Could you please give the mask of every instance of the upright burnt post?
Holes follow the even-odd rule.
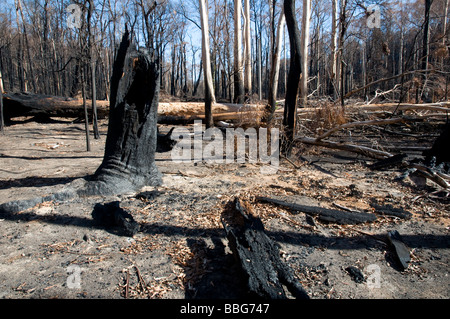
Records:
[[[153,55],[146,50],[140,49],[136,51],[131,44],[129,32],[126,30],[121,42],[113,68],[113,72],[111,80],[111,89],[109,123],[104,156],[103,161],[95,173],[93,180],[89,183],[86,192],[90,194],[118,194],[133,191],[137,191],[144,186],[155,186],[161,184],[161,176],[155,164],[155,154],[157,143],[157,109],[159,101],[159,71],[158,64]]]

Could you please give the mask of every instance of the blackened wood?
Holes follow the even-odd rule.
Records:
[[[395,250],[396,256],[402,268],[404,269],[408,268],[408,264],[410,261],[410,252],[408,247],[407,247],[398,231],[395,230],[393,231],[388,232],[388,240]]]
[[[272,198],[259,196],[255,198],[261,202],[269,203],[278,205],[289,209],[293,212],[302,212],[311,215],[316,216],[322,221],[340,224],[357,224],[361,223],[372,222],[378,218],[374,214],[366,213],[361,212],[361,213],[342,211],[344,210],[329,209],[316,206],[312,206],[299,204],[294,202],[290,202],[280,198]]]
[[[86,190],[87,194],[116,194],[139,191],[143,186],[156,186],[161,184],[161,176],[155,164],[155,154],[157,143],[157,111],[159,100],[159,73],[158,62],[154,60],[153,54],[143,49],[136,51],[131,43],[130,34],[126,31],[121,42],[114,65],[111,81],[111,101],[108,130],[103,161],[94,176],[94,181],[90,182]]]
[[[300,33],[296,17],[295,4],[295,0],[284,0],[284,7],[286,24],[288,31],[290,43],[290,66],[287,81],[287,86],[285,102],[283,125],[286,126],[287,145],[283,145],[283,153],[289,156],[291,152],[296,129],[298,92],[301,73],[301,69],[300,54],[301,50],[300,43]]]
[[[230,202],[222,215],[222,223],[225,229],[229,243],[230,248],[238,260],[242,268],[248,279],[248,288],[251,295],[255,295],[263,298],[278,299],[282,299],[286,298],[286,294],[283,288],[282,283],[286,286],[293,296],[300,299],[308,299],[308,295],[301,285],[291,269],[281,260],[279,246],[269,238],[266,234],[261,220],[253,215],[250,207],[248,203],[236,197],[234,201]]]
[[[96,204],[92,213],[92,216],[97,225],[103,226],[108,229],[115,230],[116,234],[125,236],[132,237],[140,230],[140,226],[134,219],[131,214],[126,211],[120,207],[120,203],[117,201],[103,204]]]

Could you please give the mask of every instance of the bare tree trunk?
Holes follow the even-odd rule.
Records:
[[[94,135],[94,139],[100,139],[100,136],[98,128],[98,121],[96,99],[97,101],[96,82],[96,65],[94,57],[94,42],[92,38],[94,37],[92,30],[92,26],[91,21],[94,9],[94,5],[93,0],[88,0],[89,6],[87,21],[88,34],[88,45],[90,65],[91,75],[92,104],[93,128]]]
[[[245,19],[244,32],[245,46],[244,55],[245,65],[244,84],[244,88],[245,94],[247,98],[251,98],[252,92],[252,70],[251,47],[251,30],[250,26],[251,22],[250,17],[250,0],[244,0],[244,15]]]
[[[310,25],[311,7],[311,0],[303,0],[303,8],[302,27],[301,50],[302,77],[301,80],[301,103],[305,108],[307,103],[308,87],[308,56],[309,34]]]
[[[337,97],[338,78],[337,75],[337,57],[338,51],[337,53],[338,37],[337,30],[338,12],[337,8],[338,4],[338,0],[332,0],[332,20],[331,43],[331,55],[332,53],[331,62],[331,87],[333,94],[334,99],[338,98]]]
[[[84,68],[81,68],[81,80],[83,104],[85,119],[85,124],[86,144],[86,149],[89,153],[91,151],[90,142],[89,123],[88,112],[87,108],[86,95],[86,88],[84,72]]]
[[[348,0],[341,0],[340,16],[339,21],[340,28],[338,46],[338,60],[337,64],[340,71],[339,72],[340,79],[339,81],[340,93],[341,107],[344,108],[344,96],[345,90],[344,75],[344,63],[343,59],[344,55],[344,41],[347,28],[348,25],[346,19],[347,19],[346,15],[347,13],[346,8],[347,10],[347,4]]]
[[[3,90],[4,92],[3,85],[3,81],[1,69],[0,70],[0,132],[4,133],[4,125],[3,108]]]
[[[295,13],[295,0],[284,0],[284,8],[286,23],[288,30],[290,42],[290,70],[289,70],[284,113],[283,125],[286,126],[285,132],[287,141],[287,145],[284,146],[284,152],[288,157],[292,150],[296,128],[297,116],[297,105],[298,93],[301,70],[300,51],[301,53],[300,40],[300,33],[299,31]]]
[[[204,71],[205,93],[205,122],[206,128],[214,127],[214,123],[212,113],[212,106],[215,102],[215,97],[214,92],[212,75],[211,68],[210,52],[209,47],[209,39],[208,16],[207,8],[205,0],[199,0],[200,6],[200,10],[202,33],[202,58]]]
[[[424,19],[423,40],[422,49],[421,66],[422,70],[426,70],[428,69],[429,51],[429,29],[430,11],[432,0],[425,0],[425,15]]]
[[[22,22],[23,28],[23,32],[24,32],[23,36],[25,40],[26,49],[28,61],[29,73],[31,73],[27,77],[29,81],[30,81],[34,91],[36,91],[36,85],[34,75],[34,71],[31,59],[30,47],[28,39],[27,29],[25,24],[22,5],[20,0],[16,0],[16,9],[20,14]]]
[[[240,104],[244,103],[244,83],[243,76],[242,53],[242,40],[241,19],[241,15],[242,7],[241,0],[234,0],[234,36],[235,34],[234,43],[234,103]]]
[[[280,67],[281,55],[281,48],[283,44],[283,39],[285,22],[284,7],[280,14],[278,25],[276,43],[274,54],[272,56],[272,67],[270,77],[268,100],[268,105],[266,109],[265,121],[269,125],[272,121],[276,106],[276,100],[278,88],[278,83]]]

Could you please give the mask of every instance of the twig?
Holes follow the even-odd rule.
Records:
[[[125,298],[128,299],[129,297],[129,276],[130,278],[129,270],[127,270],[126,284],[125,287]]]
[[[139,269],[135,264],[134,268],[135,266],[137,274],[139,281],[139,282],[142,288],[142,291],[145,291],[147,285],[146,284],[140,273]]]

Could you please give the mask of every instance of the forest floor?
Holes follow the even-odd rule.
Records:
[[[163,186],[144,188],[140,193],[109,197],[79,198],[59,203],[47,202],[17,214],[0,217],[0,298],[237,298],[245,296],[245,283],[240,276],[237,264],[228,247],[225,233],[220,220],[225,205],[236,196],[248,200],[264,224],[267,234],[280,245],[283,260],[292,268],[311,298],[449,298],[450,225],[448,200],[428,196],[438,186],[430,184],[419,187],[408,178],[401,182],[395,180],[403,171],[397,168],[377,172],[366,167],[374,160],[347,152],[310,147],[298,151],[291,159],[297,167],[282,158],[278,172],[271,175],[261,174],[259,164],[241,164],[173,163],[169,153],[157,153],[156,162],[163,176]],[[8,126],[0,139],[0,203],[55,193],[64,185],[92,174],[102,161],[108,123],[102,119],[100,123],[101,140],[91,140],[92,152],[85,152],[84,125],[70,122],[45,124],[30,122]],[[413,214],[409,220],[379,215],[375,222],[348,226],[327,223],[268,204],[254,201],[257,195],[282,195],[302,199],[303,203],[336,209],[335,204],[373,213],[373,202],[393,208],[401,208]],[[111,230],[96,226],[91,219],[94,204],[116,201],[140,223],[142,229],[132,238],[119,235]],[[390,230],[398,230],[411,252],[411,262],[406,270],[400,270],[386,235]],[[402,138],[401,145],[430,147],[433,139]],[[366,282],[356,283],[346,269],[350,266],[356,267],[364,274]],[[165,126],[160,129],[166,133],[170,127]]]

